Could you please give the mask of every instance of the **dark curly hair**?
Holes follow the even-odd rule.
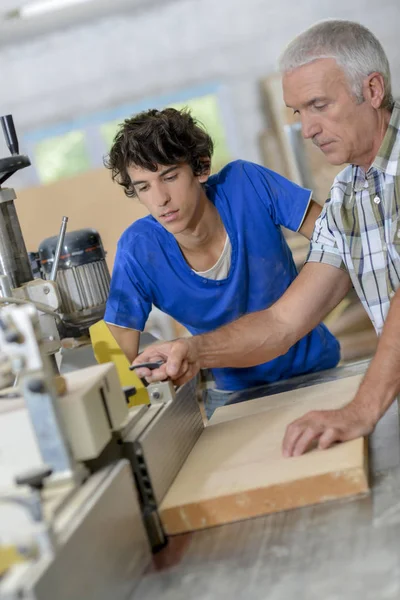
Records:
[[[127,171],[130,166],[137,166],[155,172],[158,165],[170,165],[182,163],[188,163],[196,176],[209,170],[214,147],[212,139],[187,109],[178,110],[173,108],[167,108],[161,111],[154,109],[144,111],[126,120],[121,124],[115,137],[109,154],[104,161],[105,166],[111,170],[113,180],[122,185],[128,197],[133,197],[137,195]]]

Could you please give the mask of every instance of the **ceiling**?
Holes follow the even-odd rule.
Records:
[[[50,11],[26,18],[18,18],[18,12],[23,6],[39,0],[1,0],[0,17],[0,45],[9,44],[24,40],[52,31],[85,22],[112,14],[151,8],[155,5],[165,6],[168,0],[89,0],[56,10]],[[59,0],[49,0],[56,5]]]

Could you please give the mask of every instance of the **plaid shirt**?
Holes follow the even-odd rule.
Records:
[[[328,199],[315,226],[307,262],[320,262],[348,270],[354,287],[378,334],[381,333],[390,305],[391,299],[400,285],[400,125],[400,102],[395,102],[389,126],[375,160],[367,172],[355,165],[349,165],[336,176]]]

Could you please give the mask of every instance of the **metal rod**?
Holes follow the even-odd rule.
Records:
[[[54,260],[49,280],[55,281],[56,279],[58,267],[61,251],[63,245],[68,221],[68,217],[63,216],[58,240],[55,253]]]
[[[12,295],[12,290],[9,278],[5,273],[4,275],[0,275],[0,296],[3,297],[11,297]]]
[[[18,155],[19,151],[19,145],[17,136],[14,124],[12,115],[10,113],[9,115],[1,116],[0,119],[6,143],[12,155]]]
[[[8,276],[10,282],[11,288],[17,288],[33,279],[33,275],[30,262],[26,248],[14,202],[15,196],[15,192],[10,188],[5,189],[0,189],[0,274]]]

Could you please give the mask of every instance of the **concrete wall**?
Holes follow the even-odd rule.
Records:
[[[398,0],[337,0],[300,2],[293,0],[178,0],[151,4],[149,9],[112,16],[0,48],[0,72],[1,76],[0,113],[12,112],[21,133],[109,108],[125,102],[131,102],[210,82],[220,83],[223,87],[225,104],[235,128],[234,154],[250,160],[260,160],[257,137],[264,124],[258,80],[274,70],[278,57],[285,44],[296,34],[317,20],[332,17],[357,20],[371,28],[383,44],[391,61],[395,95],[400,95],[400,65],[398,51],[398,32],[400,21]]]

